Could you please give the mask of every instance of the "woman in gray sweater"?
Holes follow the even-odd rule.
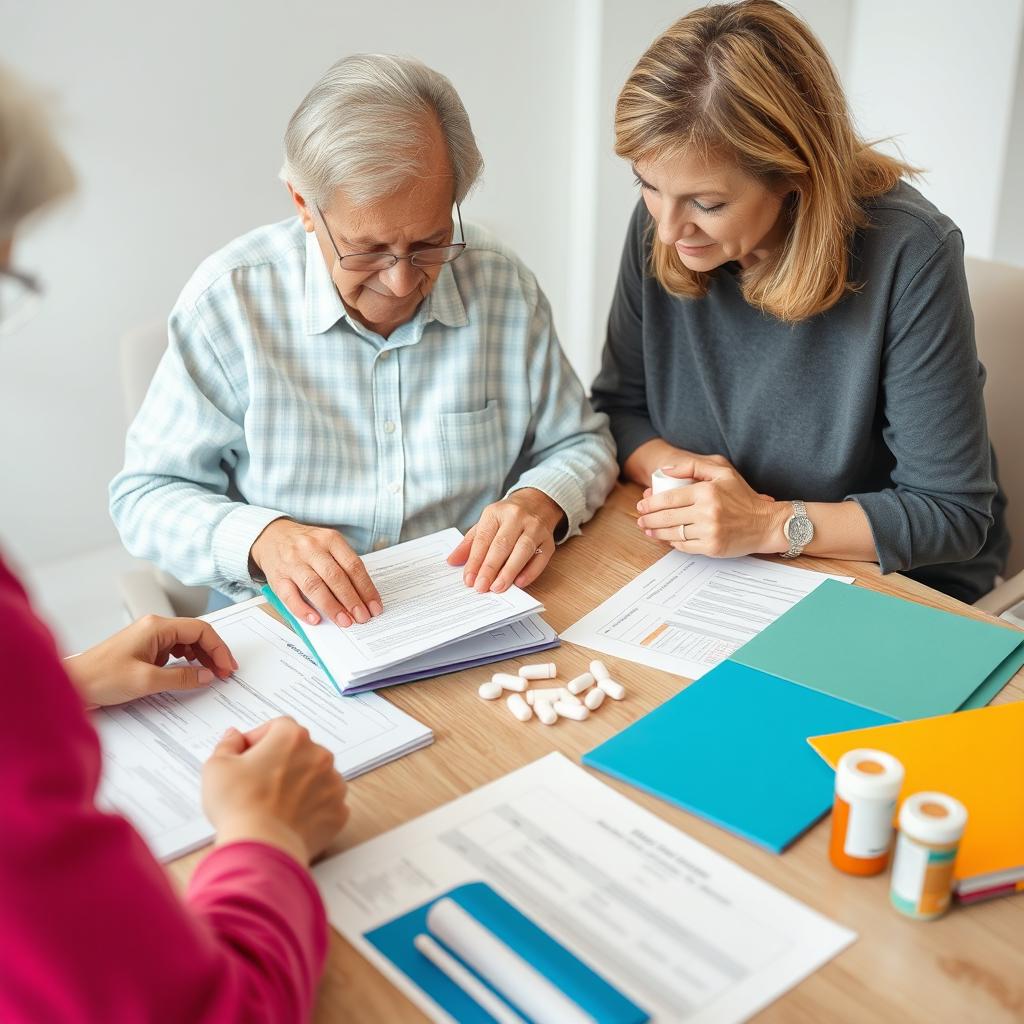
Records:
[[[643,55],[620,94],[616,110],[616,153],[631,161],[642,196],[628,230],[599,377],[593,385],[594,406],[609,414],[625,476],[647,487],[658,467],[695,485],[642,497],[639,529],[687,553],[725,557],[753,553],[810,554],[879,562],[882,572],[900,571],[968,602],[991,589],[1009,545],[982,397],[984,370],[977,359],[959,229],[904,180],[914,169],[869,147],[854,132],[841,88],[821,44],[798,17],[769,0],[699,8],[670,27]]]

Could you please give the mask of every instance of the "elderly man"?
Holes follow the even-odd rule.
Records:
[[[111,484],[111,513],[127,547],[188,583],[206,584],[233,597],[246,596],[265,578],[295,615],[315,624],[318,609],[344,627],[381,613],[381,600],[358,555],[455,524],[468,533],[449,560],[465,567],[466,586],[497,592],[535,580],[551,558],[556,542],[576,534],[605,498],[617,471],[606,416],[594,413],[556,338],[547,300],[523,263],[482,231],[462,222],[459,207],[483,166],[464,107],[448,79],[416,61],[380,55],[347,57],[330,68],[298,107],[287,128],[282,173],[299,217],[249,232],[206,260],[188,282],[169,319],[169,346],[127,439],[125,467]]]

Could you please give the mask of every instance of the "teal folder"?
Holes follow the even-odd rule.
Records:
[[[901,720],[934,716],[986,705],[1024,663],[1024,633],[942,611],[858,587],[827,580],[731,656],[734,661]]]
[[[831,733],[891,723],[890,717],[727,660],[646,716],[584,756],[583,763],[659,796],[778,854],[828,811],[833,800],[834,773],[805,741],[827,722]]]

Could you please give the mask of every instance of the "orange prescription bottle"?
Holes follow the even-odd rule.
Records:
[[[849,751],[840,758],[836,771],[834,805],[829,853],[832,864],[840,870],[850,874],[865,876],[881,873],[887,865],[894,832],[893,823],[898,795],[904,776],[903,765],[894,757],[881,751],[863,748]]]
[[[890,901],[896,909],[907,916],[920,920],[929,920],[939,917],[947,910],[950,903],[956,855],[967,821],[967,811],[963,804],[951,796],[934,792],[921,792],[909,796],[902,805],[899,817],[899,830],[890,885]]]

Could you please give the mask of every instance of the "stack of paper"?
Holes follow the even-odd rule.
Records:
[[[313,868],[333,925],[434,1020],[467,1024],[530,1020],[632,1024],[640,1020],[726,1024],[745,1020],[844,949],[856,936],[644,810],[558,754],[552,754]],[[561,998],[558,1013],[540,1013],[537,990]]]
[[[433,742],[433,731],[372,693],[341,702],[293,633],[265,612],[262,598],[207,615],[238,661],[240,667],[231,677],[202,690],[164,693],[96,712],[93,719],[103,747],[103,771],[99,801],[131,819],[159,859],[171,859],[207,843],[214,833],[201,811],[200,768],[229,726],[245,732],[272,718],[289,715],[308,729],[313,740],[334,752],[336,768],[349,779]]]
[[[267,586],[263,592],[303,640],[340,693],[350,694],[463,669],[555,647],[560,641],[538,614],[544,607],[514,585],[502,594],[478,593],[464,584],[462,568],[448,565],[447,558],[463,537],[455,528],[366,555],[363,562],[380,594],[384,613],[368,622],[343,629],[325,617],[315,626],[297,621]]]
[[[938,791],[958,798],[968,810],[968,820],[955,865],[956,893],[962,901],[972,901],[1019,890],[1024,880],[1024,701],[915,721],[810,738],[810,744],[833,768],[846,751],[863,747],[881,750],[898,758],[906,771],[901,797],[920,791]]]

